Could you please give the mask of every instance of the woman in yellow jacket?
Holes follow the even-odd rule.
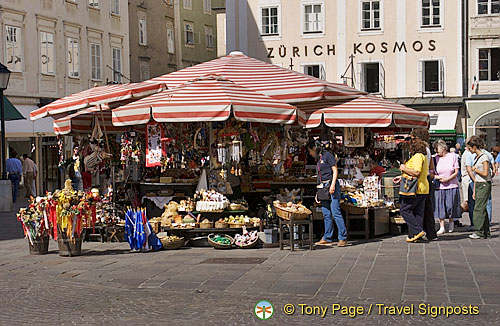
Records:
[[[426,153],[427,143],[419,139],[412,139],[410,142],[410,153],[412,156],[406,163],[401,165],[400,168],[403,174],[418,178],[418,184],[415,196],[400,196],[400,211],[401,215],[408,225],[409,232],[407,242],[415,242],[424,236],[423,225],[426,198],[429,193],[429,185],[427,177],[428,173],[429,163],[427,160]]]

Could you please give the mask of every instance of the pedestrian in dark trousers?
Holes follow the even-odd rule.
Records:
[[[436,226],[434,215],[434,188],[432,184],[432,179],[429,172],[427,175],[427,179],[429,186],[429,194],[426,198],[424,212],[423,229],[426,234],[426,238],[429,240],[433,240],[437,239],[437,235]],[[426,149],[425,155],[428,162],[428,171],[434,171],[434,166],[429,146],[430,136],[428,129],[422,128],[415,128],[411,133],[411,139],[418,139],[423,141],[427,144]]]
[[[400,192],[400,211],[401,215],[406,222],[409,230],[408,233],[407,242],[415,242],[426,235],[423,228],[426,196],[427,197],[429,193],[429,185],[427,177],[428,171],[428,163],[425,155],[427,143],[419,139],[412,139],[410,142],[410,152],[412,156],[406,163],[401,165],[402,177],[413,177],[418,179],[416,192],[413,194],[404,194]]]
[[[488,156],[482,152],[483,142],[479,137],[472,136],[467,145],[471,148],[471,152],[476,154],[476,158],[472,165],[473,179],[474,183],[473,196],[475,203],[473,215],[474,226],[477,231],[469,236],[472,239],[484,239],[491,237],[489,220],[487,207],[489,199],[491,195],[492,180],[490,162]]]

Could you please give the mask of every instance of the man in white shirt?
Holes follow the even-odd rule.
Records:
[[[24,186],[26,190],[26,195],[25,195],[27,198],[34,197],[33,188],[33,183],[35,176],[36,178],[37,169],[36,165],[33,160],[30,159],[27,154],[23,154],[23,170],[24,182]]]

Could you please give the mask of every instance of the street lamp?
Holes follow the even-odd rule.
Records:
[[[6,145],[5,124],[5,116],[4,99],[3,90],[7,89],[10,76],[10,72],[7,67],[0,63],[0,107],[1,129],[1,149],[2,171],[2,179],[5,180],[7,179],[6,162]]]

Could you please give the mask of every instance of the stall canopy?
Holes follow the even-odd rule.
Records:
[[[114,126],[111,121],[111,111],[108,105],[101,105],[89,108],[83,109],[53,121],[54,132],[58,135],[63,135],[71,133],[90,133],[95,125],[97,119],[102,129],[109,133],[118,133],[126,131],[126,128]]]
[[[166,88],[165,83],[148,83],[142,82],[140,83],[117,84],[93,87],[84,91],[61,98],[51,103],[31,112],[30,116],[31,120],[36,120],[49,115],[56,115],[103,104],[107,104],[119,101],[136,98],[141,98],[153,94]]]
[[[216,74],[224,77],[238,84],[286,103],[294,103],[324,99],[351,99],[359,96],[364,93],[348,86],[329,82],[270,64],[247,56],[240,52],[233,52],[229,55],[168,74],[154,78],[145,82],[154,83],[165,83],[171,88],[208,74]]]
[[[378,97],[370,95],[365,95],[355,99],[334,103],[319,109],[320,104],[316,103],[297,105],[299,110],[298,114],[300,123],[308,128],[318,127],[323,120],[328,127],[388,127],[390,126],[402,128],[428,127],[429,123],[429,115],[424,113]]]
[[[215,75],[208,75],[193,80],[175,88],[171,88],[123,106],[113,109],[112,119],[115,126],[121,126],[143,124],[149,122],[152,114],[153,120],[160,122],[189,122],[212,121],[226,121],[232,113],[237,120],[251,122],[278,123],[290,124],[296,121],[296,108],[290,105],[240,85],[221,76]]]

